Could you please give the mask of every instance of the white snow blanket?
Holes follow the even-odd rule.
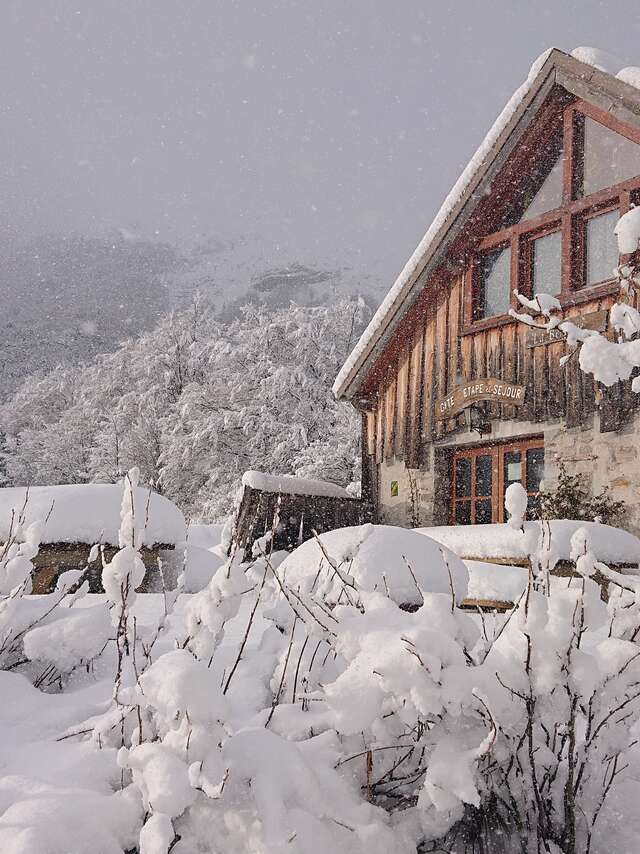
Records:
[[[530,532],[540,529],[540,522],[525,522],[527,536],[505,524],[497,524],[419,528],[414,530],[442,544],[462,558],[498,559],[527,559],[527,543],[531,541]],[[636,564],[640,562],[640,539],[626,531],[594,522],[566,520],[552,520],[550,523],[553,549],[560,560],[569,560],[571,551],[570,540],[577,529],[584,528],[588,531],[594,553],[601,562],[613,564]]]
[[[121,520],[122,484],[73,484],[71,485],[35,486],[28,488],[28,499],[25,510],[26,526],[35,521],[47,519],[41,538],[43,543],[99,543],[117,546]],[[186,529],[184,517],[176,505],[166,498],[141,487],[137,487],[134,500],[136,529],[142,532],[141,544],[147,546],[158,544],[175,544],[184,541]],[[0,488],[0,542],[7,539],[14,514],[16,518],[25,504],[27,487]]]
[[[469,573],[468,598],[474,600],[481,600],[509,602],[516,602],[526,587],[528,576],[528,570],[522,567],[493,564],[484,561],[464,560],[465,564]]]
[[[422,597],[417,585],[425,592],[450,594],[453,586],[458,604],[467,596],[468,573],[464,564],[453,552],[421,534],[400,527],[367,524],[339,529],[321,535],[304,543],[283,561],[281,569],[285,582],[306,592],[322,589],[329,600],[337,601],[344,586],[343,578],[354,582],[358,589],[386,593],[398,604],[421,604]]]
[[[335,484],[320,480],[303,478],[287,475],[272,475],[249,469],[242,477],[242,484],[251,488],[269,492],[282,493],[292,495],[312,495],[326,497],[332,497],[353,498],[345,489]]]
[[[220,523],[209,524],[199,523],[193,523],[188,526],[187,537],[189,545],[204,549],[210,549],[217,546],[221,543],[224,525]]]

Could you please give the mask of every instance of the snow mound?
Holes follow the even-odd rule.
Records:
[[[222,533],[224,525],[219,523],[215,524],[194,524],[188,525],[187,538],[189,545],[195,546],[202,549],[210,549],[220,544],[222,539]]]
[[[28,499],[25,510],[25,527],[35,521],[47,519],[41,538],[42,543],[100,543],[119,546],[120,514],[123,490],[121,484],[73,484],[71,485],[35,486],[28,489]],[[148,514],[148,520],[142,535],[142,545],[175,544],[185,539],[185,520],[180,510],[168,499],[141,487],[135,489],[134,505],[137,528],[141,528]],[[28,488],[22,487],[0,488],[0,542],[8,537],[13,514],[17,517],[25,503]]]
[[[326,497],[352,498],[347,490],[335,484],[324,481],[284,475],[270,475],[257,471],[251,470],[244,473],[242,480],[243,486],[268,492],[282,493],[292,495],[312,495]]]
[[[499,559],[527,559],[527,544],[532,539],[505,524],[488,524],[484,525],[446,526],[414,529],[440,543],[462,558]],[[636,564],[640,562],[640,540],[628,532],[595,522],[564,520],[552,520],[550,524],[553,550],[557,553],[559,560],[569,560],[571,552],[571,537],[580,528],[585,528],[590,536],[593,551],[599,561],[614,564]],[[524,522],[526,534],[540,529],[539,522]]]
[[[636,88],[640,89],[640,67],[629,66],[620,70],[616,75],[616,78]]]
[[[618,221],[615,227],[614,232],[618,241],[619,252],[622,254],[632,254],[637,250],[640,244],[640,207],[635,207],[626,212]]]
[[[599,70],[612,75],[621,81],[637,88],[640,88],[640,68],[633,66],[625,66],[621,59],[612,54],[597,48],[584,46],[575,48],[571,53],[572,57]]]
[[[226,559],[205,548],[189,544],[187,545],[183,588],[185,593],[196,593],[204,589],[218,569],[225,563]]]
[[[614,75],[623,68],[623,62],[614,55],[598,48],[586,46],[579,46],[572,50],[570,55],[576,59],[601,71]]]
[[[334,530],[302,544],[283,561],[280,568],[286,583],[305,592],[316,590],[321,584],[329,601],[337,601],[344,586],[338,575],[353,581],[358,590],[386,593],[398,604],[422,604],[422,598],[415,582],[425,592],[451,594],[452,583],[458,604],[467,596],[468,572],[462,561],[447,548],[443,548],[429,538],[410,530],[393,526],[368,524]],[[327,557],[337,566],[337,572],[328,564]]]

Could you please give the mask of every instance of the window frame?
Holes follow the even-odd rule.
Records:
[[[620,205],[615,203],[595,205],[576,217],[574,239],[576,246],[576,262],[575,291],[582,290],[589,291],[616,282],[613,277],[589,284],[587,284],[587,222],[607,213],[619,211]]]
[[[481,265],[480,260],[482,255],[506,250],[512,252],[510,241],[504,241],[483,249],[474,255],[473,270],[473,300],[472,317],[474,322],[478,322],[481,320],[489,320],[505,316],[500,314],[478,317],[475,316],[481,304],[485,302],[485,295],[480,286],[480,277]],[[509,274],[511,278],[512,270]]]
[[[558,218],[543,226],[538,227],[535,231],[524,234],[521,239],[519,273],[518,272],[519,292],[526,294],[529,298],[533,297],[534,273],[534,244],[537,240],[548,236],[552,234],[559,234],[562,241],[562,223],[560,218]],[[562,285],[562,264],[560,258],[560,277]]]
[[[514,309],[518,306],[513,290],[517,290],[528,298],[532,297],[531,242],[536,238],[557,230],[561,231],[561,290],[558,296],[563,308],[613,293],[616,286],[614,278],[589,286],[585,285],[586,262],[584,233],[584,223],[591,217],[617,209],[621,216],[629,210],[632,196],[640,192],[640,175],[583,197],[576,192],[581,173],[583,132],[582,128],[585,116],[640,146],[640,129],[629,126],[585,101],[577,100],[562,108],[563,157],[563,200],[561,206],[529,220],[523,220],[477,239],[464,275],[463,334],[512,323],[513,319],[507,314],[484,317],[477,317],[478,295],[478,262],[483,252],[509,245],[511,253],[510,292],[509,306]],[[557,132],[557,127],[552,127],[548,133]]]

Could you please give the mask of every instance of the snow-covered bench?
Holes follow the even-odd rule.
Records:
[[[521,531],[505,524],[429,527],[416,530],[445,546],[461,558],[469,569],[469,585],[468,598],[462,606],[470,608],[482,607],[506,610],[512,606],[526,586],[528,561],[525,544],[526,540]],[[594,552],[598,559],[612,568],[627,572],[637,571],[640,560],[640,539],[626,531],[594,522],[570,520],[552,520],[546,524],[550,526],[552,546],[558,558],[554,575],[565,576],[573,573],[573,564],[570,559],[572,535],[581,527],[588,531]],[[524,522],[525,531],[539,531],[540,522]]]

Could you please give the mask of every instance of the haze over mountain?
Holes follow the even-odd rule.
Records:
[[[46,371],[60,363],[69,364],[90,360],[95,354],[114,350],[120,342],[154,326],[162,314],[191,301],[197,293],[208,301],[222,319],[232,319],[243,304],[252,303],[275,308],[293,303],[315,305],[334,301],[343,295],[363,293],[372,305],[380,298],[380,283],[356,278],[352,271],[333,269],[315,269],[293,260],[284,267],[268,268],[257,243],[248,238],[227,244],[211,240],[184,254],[171,245],[118,233],[108,238],[48,235],[20,243],[5,239],[0,247],[0,315],[3,324],[0,339],[0,400],[6,398],[24,376],[37,371]]]
[[[613,15],[597,0],[521,5],[505,0],[482,4],[376,3],[327,0],[317,5],[289,1],[213,3],[209,0],[145,2],[25,4],[8,0],[0,16],[0,57],[6,132],[0,139],[0,396],[26,371],[87,357],[154,323],[160,313],[202,291],[226,317],[246,299],[270,304],[328,300],[339,294],[362,293],[379,302],[419,240],[440,203],[536,56],[552,44],[567,49],[592,43],[638,65],[638,2],[620,0]]]

